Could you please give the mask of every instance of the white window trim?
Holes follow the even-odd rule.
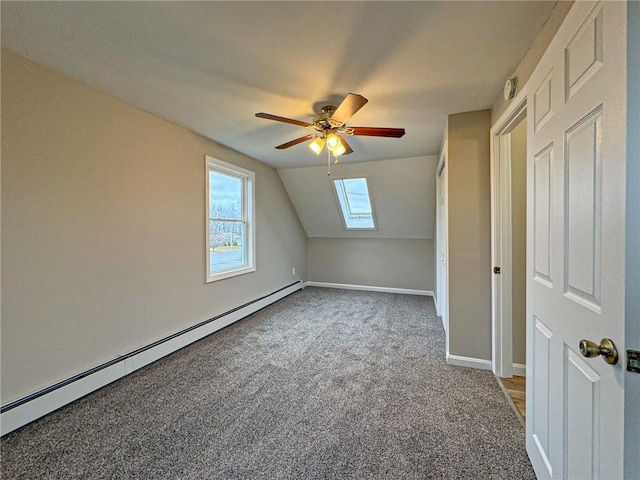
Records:
[[[255,173],[251,171],[206,155],[205,160],[205,206],[205,257],[206,283],[209,283],[256,271],[255,254],[256,249],[255,234],[256,223],[255,218]],[[245,252],[246,264],[242,267],[216,272],[211,272],[210,255],[211,244],[210,237],[210,214],[209,171],[213,171],[238,177],[243,178],[243,216],[242,220],[245,224],[246,239]]]
[[[370,180],[368,175],[355,175],[351,176],[330,177],[331,186],[338,210],[339,215],[345,231],[378,231],[378,224],[376,216]],[[346,179],[364,179],[366,183],[371,210],[371,214],[374,226],[372,227],[348,227],[343,212],[335,182],[337,180],[344,180]]]

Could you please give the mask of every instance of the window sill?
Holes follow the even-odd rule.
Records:
[[[243,275],[249,273],[257,271],[254,265],[249,267],[244,267],[236,269],[224,271],[212,275],[208,275],[206,283],[211,283],[233,277]]]

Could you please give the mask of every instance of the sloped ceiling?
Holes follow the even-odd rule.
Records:
[[[401,139],[350,137],[354,153],[342,158],[347,163],[438,154],[447,114],[489,108],[550,14],[556,1],[403,1],[335,2],[313,1],[290,2],[254,1],[164,2],[19,2],[1,1],[1,46],[34,60],[277,168],[323,164],[324,158],[316,156],[302,144],[283,151],[273,147],[309,132],[301,127],[254,118],[258,111],[309,121],[324,103],[336,104],[349,92],[360,93],[370,102],[353,117],[353,126],[405,127],[407,134]]]
[[[331,169],[331,176],[327,175],[327,166],[280,169],[278,171],[308,237],[381,238],[433,238],[435,203],[435,173],[438,156],[421,157],[335,165]],[[378,226],[378,231],[346,231],[343,227],[337,199],[332,189],[331,180],[343,177],[367,177]]]
[[[432,238],[435,189],[435,156],[439,151],[448,114],[489,108],[552,11],[556,1],[378,1],[324,2],[226,1],[196,2],[0,2],[2,48],[6,48],[272,166],[278,169],[308,236],[347,237]],[[313,154],[304,144],[280,151],[273,147],[310,132],[302,127],[255,118],[257,111],[308,121],[325,104],[337,105],[348,92],[363,94],[370,102],[355,115],[350,125],[406,128],[404,138],[348,137],[354,153],[342,157],[336,175],[369,175],[380,230],[373,232],[344,232],[325,168],[326,156]]]

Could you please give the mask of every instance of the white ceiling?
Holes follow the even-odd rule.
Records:
[[[0,2],[2,46],[275,167],[320,165],[326,162],[324,155],[317,156],[302,144],[281,152],[273,147],[309,132],[301,127],[255,118],[258,111],[309,121],[324,103],[336,104],[349,92],[360,93],[370,101],[349,123],[360,126],[404,127],[408,133],[401,139],[349,137],[354,153],[341,159],[343,163],[434,155],[439,151],[447,114],[489,108],[550,14],[556,1],[380,2]]]

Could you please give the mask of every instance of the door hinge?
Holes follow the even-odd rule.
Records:
[[[496,266],[494,267],[493,268],[493,273],[496,274],[501,274],[501,268],[497,266]]]

